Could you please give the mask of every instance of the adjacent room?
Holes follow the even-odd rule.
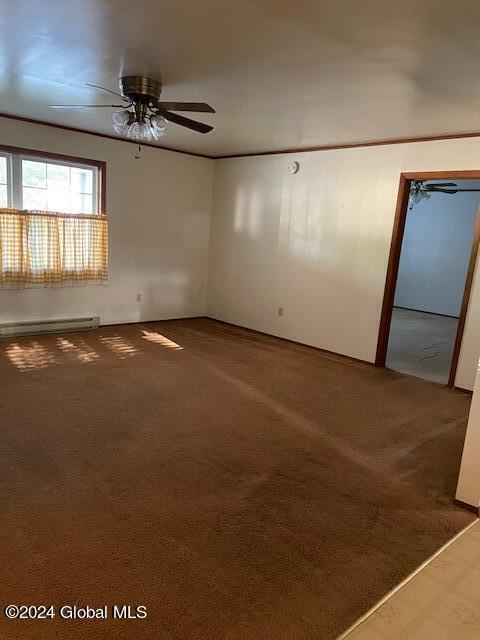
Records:
[[[101,639],[236,640],[468,640],[478,634],[480,469],[480,277],[478,269],[480,178],[480,95],[471,79],[477,63],[479,7],[461,0],[454,15],[448,2],[364,3],[203,2],[100,0],[18,0],[3,7],[0,88],[0,354],[0,638],[7,640]]]
[[[406,221],[400,256],[386,364],[392,369],[443,384],[449,383],[452,368],[456,340],[458,335],[460,345],[463,330],[462,303],[468,304],[471,284],[467,279],[472,253],[476,251],[475,233],[480,199],[480,180],[461,180],[447,182],[433,181],[428,182],[414,181],[408,201]],[[455,368],[451,377],[454,381]]]

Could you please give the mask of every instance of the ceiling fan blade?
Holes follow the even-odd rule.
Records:
[[[115,92],[104,87],[97,85],[89,83],[85,83],[86,86],[88,86],[99,89],[101,90],[117,96],[128,102],[130,100],[124,96],[117,92]]]
[[[78,104],[73,105],[48,105],[52,108],[61,109],[66,109],[89,108],[123,108],[127,105],[122,104],[118,105],[111,104],[109,105],[101,105],[93,104],[95,105]]]
[[[202,133],[207,133],[213,129],[213,127],[209,125],[192,120],[171,112],[163,109],[159,109],[159,113],[165,117],[167,121],[172,122],[196,131]]]
[[[209,105],[205,103],[189,102],[158,102],[158,106],[164,110],[177,111],[204,112],[215,113],[215,109],[214,109]]]
[[[432,183],[424,185],[427,188],[446,187],[455,187],[459,186],[455,183],[449,182],[445,183]]]

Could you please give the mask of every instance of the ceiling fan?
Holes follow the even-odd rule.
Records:
[[[423,200],[429,199],[432,193],[441,193],[453,195],[459,192],[480,192],[480,188],[467,188],[459,187],[455,182],[435,183],[428,183],[424,180],[413,180],[410,186],[411,203],[409,209],[412,210],[415,204],[417,204]]]
[[[122,100],[123,104],[93,105],[84,104],[66,105],[49,105],[53,108],[60,109],[95,108],[120,108],[112,113],[112,126],[115,132],[133,140],[137,142],[152,142],[160,139],[165,132],[169,121],[201,133],[208,133],[214,127],[171,112],[182,111],[215,113],[214,109],[206,103],[186,102],[164,102],[159,100],[162,87],[160,81],[144,76],[125,76],[120,79],[120,93],[111,90],[94,84],[85,83],[89,86],[105,91],[118,97]]]

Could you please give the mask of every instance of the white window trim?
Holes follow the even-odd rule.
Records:
[[[4,151],[0,151],[0,157],[6,158],[7,178],[7,207],[9,208],[13,207],[12,187],[13,183],[12,168],[11,154]]]

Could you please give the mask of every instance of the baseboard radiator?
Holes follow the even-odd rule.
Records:
[[[32,321],[22,322],[0,323],[0,337],[10,337],[28,335],[35,335],[64,332],[89,330],[99,328],[100,324],[100,317],[86,317],[80,318],[59,319],[44,321]]]

